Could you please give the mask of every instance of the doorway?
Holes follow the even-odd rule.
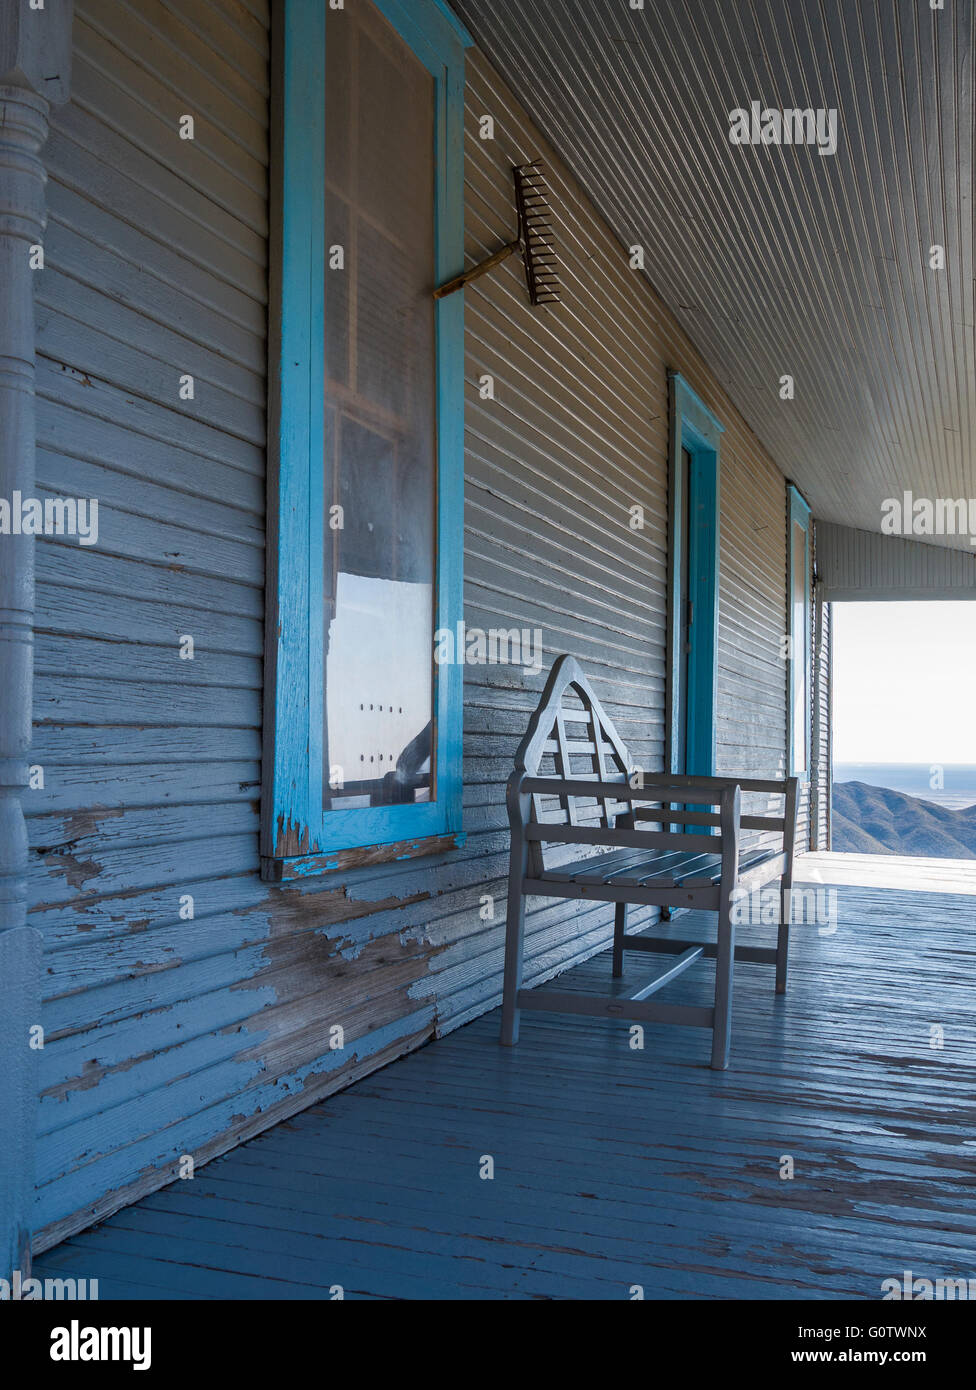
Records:
[[[671,584],[669,736],[671,773],[711,777],[715,772],[719,564],[719,444],[723,427],[680,376],[672,376]]]
[[[835,601],[831,607],[832,663],[832,776],[831,849],[839,853],[885,855],[913,859],[976,860],[976,733],[972,716],[973,690],[976,679],[976,605],[970,600],[927,600]]]

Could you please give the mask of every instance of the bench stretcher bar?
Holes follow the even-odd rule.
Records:
[[[517,1000],[518,1007],[523,1010],[574,1014],[599,1017],[620,1018],[640,1022],[656,1022],[706,1028],[713,1028],[714,1012],[712,1008],[667,1004],[644,1000],[629,1000],[625,998],[600,999],[594,996],[563,991],[535,989],[518,991]]]
[[[695,943],[674,939],[653,937],[641,935],[624,935],[622,947],[626,950],[638,950],[662,954],[673,954],[678,951],[695,946],[700,947],[706,959],[714,959],[717,954],[717,943]],[[737,944],[734,949],[734,960],[750,963],[776,964],[777,952],[774,947],[757,947]]]

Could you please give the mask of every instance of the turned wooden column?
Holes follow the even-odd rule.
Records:
[[[30,1047],[30,1027],[40,1022],[40,937],[27,923],[27,837],[24,811],[32,735],[34,538],[0,532],[0,1128],[0,1277],[9,1278],[11,1270],[29,1271],[35,1175],[36,1051]],[[42,245],[45,223],[45,171],[40,152],[47,138],[50,107],[67,99],[70,73],[71,0],[44,0],[43,8],[33,8],[30,0],[4,0],[0,14],[0,497],[12,505],[15,492],[26,498],[35,496],[34,281],[43,271],[32,268],[32,249]]]

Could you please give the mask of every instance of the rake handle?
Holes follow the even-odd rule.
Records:
[[[508,258],[521,250],[521,241],[516,239],[478,265],[465,272],[434,291],[434,298],[439,300],[463,288],[469,283],[489,272]]]

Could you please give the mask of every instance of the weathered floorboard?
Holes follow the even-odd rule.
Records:
[[[763,967],[738,965],[731,1070],[710,1071],[707,1038],[691,1030],[646,1026],[643,1051],[633,1049],[625,1022],[529,1014],[514,1050],[497,1046],[497,1017],[490,1014],[311,1108],[40,1257],[38,1273],[98,1277],[102,1298],[328,1298],[339,1284],[348,1297],[460,1299],[533,1298],[629,1299],[634,1285],[660,1298],[879,1299],[885,1277],[970,1277],[976,1255],[973,1134],[976,1032],[971,1006],[976,947],[967,897],[844,887],[837,890],[835,931],[795,927],[790,992],[778,998]],[[561,976],[560,989],[611,990],[608,952]],[[708,1001],[709,965],[669,985],[667,999],[692,1004]],[[687,914],[655,932],[706,939],[714,919]],[[619,992],[634,988],[647,972],[646,956],[628,953]],[[744,927],[741,939],[763,945],[772,929]],[[494,1178],[479,1177],[485,1156],[494,1159]],[[795,1163],[792,1179],[780,1177],[786,1155]],[[942,1047],[932,1046],[935,1025],[943,1028]]]

